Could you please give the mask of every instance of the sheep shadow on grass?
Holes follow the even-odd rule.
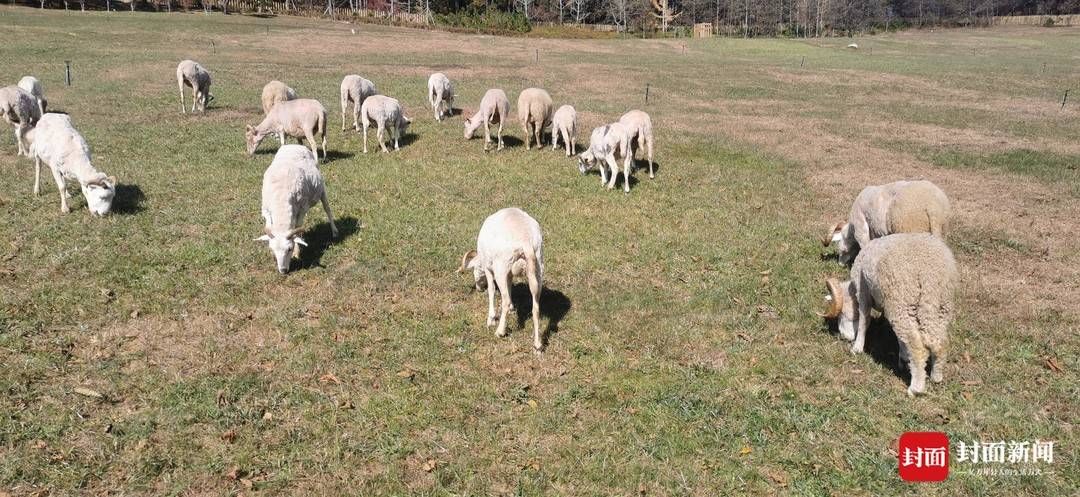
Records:
[[[326,157],[320,159],[320,164],[328,164],[340,160],[346,160],[354,157],[355,153],[351,152],[347,152],[338,150],[328,150],[326,153]]]
[[[132,215],[144,210],[142,203],[145,199],[145,195],[138,185],[130,184],[118,184],[115,188],[115,195],[111,210],[111,212],[121,215]]]
[[[910,374],[906,364],[900,365],[898,361],[899,355],[899,347],[896,336],[888,320],[881,315],[870,320],[864,344],[864,352],[877,364],[890,371],[906,385],[910,382]],[[831,334],[839,338],[838,320],[829,320],[828,325]],[[844,347],[850,348],[852,342],[840,340]]]
[[[559,332],[558,325],[570,311],[572,303],[562,292],[544,287],[540,297],[540,312],[541,316],[548,319],[548,323],[542,332],[542,341],[546,346],[551,336]],[[512,286],[511,293],[511,300],[514,304],[515,311],[517,315],[518,329],[525,329],[526,320],[531,319],[532,298],[527,283],[517,283]]]
[[[301,249],[299,258],[292,264],[291,271],[322,267],[321,258],[328,247],[333,243],[340,243],[360,230],[359,220],[354,217],[342,217],[335,220],[339,232],[338,237],[332,239],[329,223],[324,221],[305,231],[302,237],[308,246]],[[319,212],[309,212],[309,214],[321,215],[321,205],[317,205],[310,210]]]

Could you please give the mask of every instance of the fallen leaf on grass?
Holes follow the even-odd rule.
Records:
[[[396,377],[397,376],[404,379],[412,380],[415,376],[416,372],[408,368],[406,368],[396,373]]]
[[[98,399],[102,399],[105,397],[100,393],[92,389],[81,387],[76,387],[73,391],[77,394]]]
[[[433,459],[428,459],[423,463],[421,467],[426,472],[430,472],[434,471],[437,467],[438,463]]]
[[[1045,357],[1045,363],[1046,367],[1052,371],[1059,373],[1064,372],[1064,369],[1056,359],[1052,357]]]
[[[747,342],[751,342],[752,338],[748,335],[745,333],[740,333],[737,333],[737,337],[741,338]]]
[[[538,405],[537,401],[533,399],[529,399],[527,402],[528,405],[533,408],[537,408],[539,406]]]
[[[221,440],[231,444],[236,440],[237,434],[235,430],[231,429],[221,434],[220,438]]]
[[[340,384],[340,380],[332,373],[327,373],[319,377],[319,382],[325,384],[333,383],[334,384]]]
[[[750,454],[753,450],[748,446],[744,446],[740,449],[739,454],[743,456]]]
[[[231,480],[235,481],[239,479],[242,473],[238,466],[233,466],[225,475],[225,477]]]

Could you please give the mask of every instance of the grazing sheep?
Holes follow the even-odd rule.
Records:
[[[487,289],[489,303],[487,321],[487,327],[495,325],[495,285],[501,293],[501,312],[495,334],[501,337],[506,335],[507,314],[513,307],[511,299],[511,285],[513,276],[526,277],[532,298],[532,316],[534,327],[534,349],[537,354],[542,353],[543,345],[539,325],[540,307],[539,302],[543,284],[543,263],[542,234],[538,222],[519,208],[503,208],[485,219],[478,236],[476,249],[468,251],[463,257],[458,273],[471,269],[474,274],[474,284],[478,291]]]
[[[313,155],[318,158],[316,135],[321,135],[321,141],[324,160],[326,156],[326,131],[327,111],[319,101],[311,99],[298,99],[281,102],[273,106],[261,123],[256,126],[247,125],[245,136],[248,155],[253,155],[260,142],[269,134],[277,135],[280,139],[281,145],[285,145],[286,136],[296,137],[299,142],[302,137],[307,139]]]
[[[498,123],[497,136],[498,143],[497,150],[502,150],[504,146],[501,134],[503,125],[509,113],[509,101],[504,91],[500,89],[490,89],[483,95],[478,111],[471,117],[464,120],[464,138],[468,140],[482,124],[485,130],[485,139],[484,152],[488,151],[491,142],[490,125]]]
[[[929,181],[898,181],[878,186],[868,186],[861,191],[852,205],[847,223],[837,223],[821,242],[826,246],[832,242],[837,242],[840,262],[846,265],[852,261],[860,248],[873,239],[895,233],[929,232],[939,237],[943,236],[950,213],[949,200],[942,190]]]
[[[595,128],[591,133],[589,148],[579,156],[579,171],[583,174],[594,166],[598,166],[601,174],[601,185],[606,184],[608,189],[614,188],[618,171],[618,163],[615,158],[617,154],[626,157],[629,153],[629,133],[623,125],[617,122],[604,126]],[[629,194],[630,161],[624,159],[624,192]],[[610,181],[608,178],[605,169],[605,163],[610,169]]]
[[[36,77],[30,76],[25,76],[20,79],[17,86],[21,88],[33,96],[37,101],[40,114],[44,114],[47,107],[47,101],[44,97],[43,89],[41,83]]]
[[[454,92],[452,84],[445,74],[441,73],[434,73],[429,77],[428,84],[428,93],[429,101],[437,121],[441,121],[444,114],[448,116],[452,115],[454,96]]]
[[[314,155],[303,145],[288,144],[281,147],[263,175],[261,213],[265,220],[264,234],[253,240],[266,241],[275,259],[278,271],[283,274],[288,271],[292,258],[299,256],[300,246],[308,246],[300,236],[305,216],[309,209],[321,201],[330,225],[332,237],[338,237],[338,232],[328,201],[325,186]]]
[[[517,111],[518,117],[522,124],[525,134],[525,142],[527,150],[531,148],[530,143],[531,138],[535,137],[538,149],[542,148],[542,132],[550,124],[553,110],[553,102],[549,94],[545,90],[537,88],[529,88],[522,91],[517,102]]]
[[[264,114],[269,114],[270,110],[279,102],[295,100],[298,98],[298,94],[292,88],[281,82],[276,80],[272,80],[264,86],[261,95],[261,103]]]
[[[576,145],[575,141],[576,129],[576,110],[571,105],[563,105],[556,110],[552,119],[552,130],[551,134],[552,150],[557,149],[558,142],[560,135],[565,145],[566,155],[568,157],[576,153]]]
[[[196,107],[204,113],[208,104],[214,97],[209,91],[211,84],[211,77],[209,72],[197,62],[190,60],[184,60],[178,64],[176,71],[176,76],[180,92],[181,109],[182,113],[186,113],[184,95],[184,86],[191,87],[193,91],[193,105],[191,111],[195,113]]]
[[[948,340],[948,329],[954,313],[953,299],[958,280],[958,271],[952,253],[940,238],[927,233],[900,233],[874,239],[864,246],[851,268],[850,279],[842,283],[834,279],[827,280],[829,308],[823,317],[839,319],[839,329],[843,338],[854,341],[850,351],[857,354],[863,350],[871,309],[879,309],[889,322],[898,339],[901,361],[907,360],[911,376],[908,395],[925,392],[926,368],[928,359],[933,359],[930,377],[933,382],[941,382]]]
[[[342,131],[346,131],[346,109],[351,101],[353,105],[354,130],[359,131],[360,129],[358,120],[362,103],[367,97],[377,94],[377,90],[374,83],[358,75],[353,74],[345,76],[342,81],[340,88],[341,114],[342,116]]]
[[[363,152],[367,154],[367,131],[373,120],[377,128],[377,139],[384,154],[389,151],[386,146],[384,135],[385,130],[389,127],[394,143],[394,149],[399,150],[399,140],[404,134],[407,127],[411,122],[409,118],[404,116],[403,110],[398,100],[384,95],[374,95],[367,98],[361,106],[361,118],[363,130]]]
[[[29,154],[29,145],[26,138],[27,133],[34,127],[42,116],[35,98],[31,94],[16,86],[0,87],[0,113],[6,121],[14,126],[14,131],[17,144],[17,155]]]
[[[51,113],[43,116],[35,128],[28,133],[28,138],[31,142],[28,154],[35,159],[35,170],[34,195],[40,195],[41,162],[45,162],[51,170],[59,191],[62,213],[69,213],[65,179],[78,181],[89,210],[93,215],[104,216],[110,211],[115,194],[116,178],[100,172],[92,165],[89,147],[79,132],[73,127],[69,115]]]
[[[653,154],[653,131],[651,117],[646,113],[639,110],[631,110],[622,116],[619,121],[628,131],[628,137],[631,146],[627,154],[627,160],[632,161],[638,149],[646,149],[649,169],[649,177],[654,179]]]

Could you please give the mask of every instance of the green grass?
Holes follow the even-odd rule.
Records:
[[[827,205],[813,188],[806,165],[719,133],[704,103],[782,101],[845,118],[862,100],[893,86],[778,84],[768,70],[828,76],[850,70],[960,82],[973,92],[1007,93],[950,72],[986,70],[966,49],[940,49],[934,42],[994,36],[992,31],[928,36],[926,43],[899,34],[859,41],[882,46],[870,57],[838,50],[847,40],[687,40],[687,53],[666,41],[502,39],[364,25],[356,27],[303,19],[184,14],[83,14],[4,7],[0,59],[8,80],[33,73],[43,81],[52,108],[68,112],[91,146],[97,167],[121,179],[117,213],[93,220],[76,193],[71,214],[61,215],[52,183],[35,199],[30,161],[15,157],[11,131],[0,136],[0,164],[9,185],[0,194],[0,440],[0,491],[23,494],[246,495],[313,495],[633,495],[825,494],[1061,495],[1076,487],[1076,309],[1040,310],[1028,321],[1003,312],[1004,303],[966,275],[953,332],[953,363],[928,396],[910,400],[888,353],[856,356],[817,319],[823,276],[843,274],[816,243]],[[526,151],[521,145],[485,155],[481,140],[461,138],[461,116],[439,124],[422,107],[427,75],[445,69],[458,87],[457,106],[473,110],[486,88],[502,86],[513,99],[524,84],[542,86],[579,109],[579,143],[596,126],[640,105],[656,121],[659,171],[654,181],[638,170],[631,195],[603,190],[558,151]],[[281,278],[265,246],[250,240],[260,232],[259,185],[275,148],[269,139],[252,160],[243,155],[243,124],[259,121],[258,92],[269,79],[280,79],[331,109],[330,162],[321,165],[342,237],[331,242],[321,209],[311,210],[302,267]],[[528,321],[511,320],[511,337],[498,338],[484,326],[486,300],[455,267],[487,215],[508,204],[523,207],[544,226],[546,267],[542,327],[552,329],[544,357],[532,356]],[[999,479],[955,473],[945,484],[913,486],[899,482],[890,445],[907,430],[943,430],[956,440],[1059,440],[1051,475]],[[403,102],[414,123],[401,151],[362,155],[358,136],[338,131],[337,85],[347,73],[360,73]],[[213,71],[215,100],[206,115],[179,115],[174,70],[182,58],[194,58]],[[961,229],[951,237],[962,263],[976,271],[983,258],[1031,255],[1008,235]],[[1023,79],[1009,64],[1027,56],[1028,46],[1005,36],[985,45],[1002,56],[993,73],[1004,82]],[[1076,50],[1075,35],[1032,33],[1031,43]],[[1035,150],[1027,168],[1052,168],[1055,158]],[[1054,374],[1042,365],[1046,356],[1058,357],[1066,371]],[[63,85],[63,60],[74,61],[74,85]],[[76,386],[100,391],[101,400],[74,394]],[[647,82],[655,93],[647,106],[640,93]],[[506,135],[522,134],[514,121]]]
[[[1080,155],[1065,155],[1056,153],[1026,149],[1014,149],[1003,152],[991,153],[974,153],[947,149],[927,152],[928,159],[935,164],[943,167],[956,168],[993,169],[1033,177],[1046,182],[1060,184],[1070,188],[1074,196],[1080,197]]]

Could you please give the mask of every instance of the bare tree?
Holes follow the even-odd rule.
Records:
[[[661,20],[662,30],[665,33],[669,24],[682,13],[680,12],[675,12],[670,0],[651,0],[652,7],[657,12],[653,12],[653,16]]]
[[[590,9],[589,0],[567,0],[570,13],[574,23],[576,24],[580,24],[587,19],[590,13]]]
[[[626,31],[628,21],[630,13],[630,0],[606,0],[607,12],[618,31]]]
[[[526,21],[530,19],[529,11],[529,7],[536,1],[534,0],[515,0],[515,4],[519,6],[522,12],[526,19]]]

